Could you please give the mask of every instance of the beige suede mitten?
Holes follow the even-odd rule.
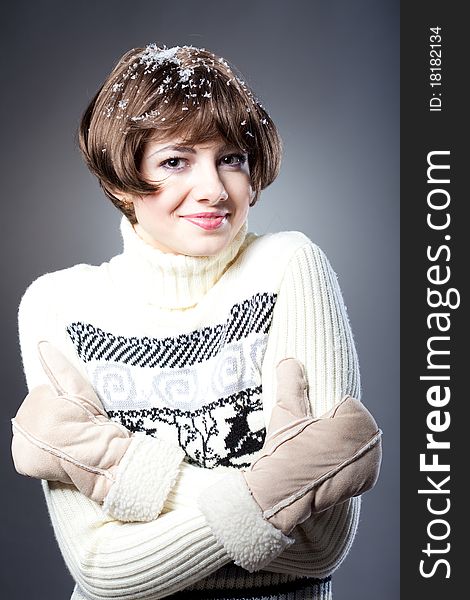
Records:
[[[372,416],[363,404],[350,396],[346,396],[330,411],[316,418],[312,418],[307,393],[307,384],[302,364],[294,359],[287,359],[280,362],[277,368],[278,383],[276,404],[273,410],[264,445],[260,454],[243,475],[253,497],[262,510],[264,518],[286,534],[290,533],[295,526],[305,520],[313,513],[320,512],[334,505],[361,494],[373,487],[377,479],[381,461],[381,432]]]
[[[232,473],[218,484],[204,491],[199,498],[198,504],[218,540],[222,543],[234,562],[251,572],[263,568],[294,541],[287,536],[293,529],[312,515],[349,499],[370,489],[377,481],[381,460],[381,432],[372,416],[363,404],[350,396],[345,396],[331,411],[318,417],[312,417],[308,396],[307,383],[302,363],[289,357],[277,365],[277,395],[263,448],[247,470]]]
[[[111,515],[121,520],[151,520],[158,515],[171,488],[175,483],[184,454],[182,449],[141,433],[132,435],[125,427],[110,420],[93,388],[63,354],[49,342],[42,341],[38,343],[39,358],[51,385],[41,385],[32,389],[23,402],[12,422],[13,433],[12,454],[16,470],[27,476],[74,485],[85,495],[97,502],[104,502],[104,509]]]

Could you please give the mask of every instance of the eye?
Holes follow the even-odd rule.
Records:
[[[170,170],[180,170],[185,166],[181,163],[185,163],[185,159],[178,157],[174,156],[176,157],[171,157],[160,163],[160,167],[161,166]]]
[[[243,165],[246,161],[247,159],[246,155],[239,153],[236,153],[228,155],[225,156],[221,159],[221,163],[228,166],[239,166]]]

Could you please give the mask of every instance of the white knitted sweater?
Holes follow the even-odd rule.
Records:
[[[347,315],[335,275],[322,251],[300,232],[284,232],[259,236],[248,232],[245,224],[231,245],[216,257],[190,257],[165,254],[144,243],[124,217],[121,223],[124,251],[99,267],[82,264],[38,277],[26,290],[19,308],[19,337],[28,389],[47,381],[37,357],[37,341],[47,339],[61,349],[93,385],[111,418],[136,431],[177,444],[185,450],[186,460],[175,467],[171,456],[163,458],[151,450],[143,452],[140,471],[134,472],[135,496],[120,498],[118,484],[112,502],[130,507],[129,519],[141,518],[142,496],[155,494],[164,506],[159,518],[148,522],[125,522],[111,518],[102,507],[67,485],[42,482],[55,534],[65,561],[77,585],[72,598],[156,599],[187,589],[190,597],[210,597],[210,591],[245,589],[247,596],[255,590],[283,589],[278,598],[291,597],[299,578],[314,577],[324,581],[310,581],[305,597],[327,600],[331,597],[330,576],[348,553],[358,524],[360,498],[354,498],[306,521],[291,533],[294,544],[267,544],[268,559],[248,556],[254,569],[262,563],[263,568],[252,573],[233,564],[232,546],[256,544],[251,530],[226,533],[228,541],[215,535],[210,518],[231,520],[224,488],[214,502],[221,514],[209,515],[198,506],[198,495],[228,472],[248,465],[261,447],[275,396],[275,366],[283,357],[296,356],[306,367],[313,415],[325,413],[346,394],[361,396],[358,363]],[[146,477],[149,467],[159,473],[160,485],[149,490]]]

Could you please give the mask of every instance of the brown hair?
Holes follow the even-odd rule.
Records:
[[[252,185],[255,194],[251,206],[256,202],[262,189],[266,188],[278,176],[282,151],[282,143],[274,123],[248,87],[235,73],[225,60],[206,50],[187,46],[168,48],[152,44],[144,48],[135,48],[124,54],[90,103],[82,118],[79,129],[79,145],[89,168],[98,178],[104,192],[132,224],[136,222],[132,203],[123,202],[115,196],[116,192],[144,195],[159,190],[158,184],[153,185],[143,179],[139,172],[144,144],[156,135],[162,138],[177,136],[190,145],[212,140],[220,136],[228,143],[247,153]]]

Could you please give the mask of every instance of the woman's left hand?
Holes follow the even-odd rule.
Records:
[[[12,452],[15,468],[20,474],[73,485],[85,495],[97,502],[104,502],[104,509],[112,516],[121,520],[151,520],[157,517],[170,490],[175,482],[185,453],[181,448],[140,433],[132,434],[123,426],[110,420],[92,386],[65,357],[62,353],[49,342],[40,341],[38,347],[41,364],[51,384],[34,387],[24,400],[12,422],[13,429]]]

